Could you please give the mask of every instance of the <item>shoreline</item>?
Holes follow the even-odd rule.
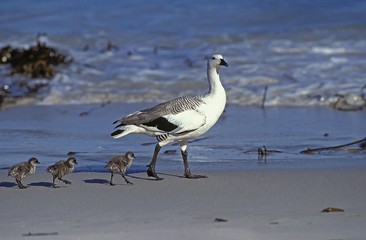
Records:
[[[365,137],[366,127],[364,120],[366,116],[366,111],[350,112],[342,112],[325,108],[295,108],[291,107],[262,109],[255,107],[244,107],[228,105],[224,113],[215,126],[204,135],[193,141],[189,142],[188,148],[189,154],[189,160],[192,170],[218,169],[295,168],[313,168],[366,167],[364,152],[357,145],[338,150],[333,150],[312,154],[300,154],[301,151],[311,148],[334,146],[358,140]],[[129,151],[135,152],[136,158],[132,166],[132,171],[146,171],[145,166],[150,162],[156,140],[150,137],[142,135],[131,135],[118,139],[114,139],[109,135],[113,130],[112,122],[120,117],[137,110],[146,108],[152,105],[148,103],[124,104],[119,102],[103,105],[96,104],[88,105],[34,106],[27,106],[0,111],[1,130],[0,141],[0,150],[4,158],[0,163],[0,169],[7,168],[18,162],[25,161],[34,155],[41,161],[40,167],[44,168],[61,159],[66,159],[68,153],[74,153],[79,163],[76,169],[100,171],[111,157]],[[164,147],[160,152],[156,170],[175,169],[181,169],[182,161],[178,146],[171,144]],[[271,151],[266,158],[258,157],[258,148],[265,147]]]

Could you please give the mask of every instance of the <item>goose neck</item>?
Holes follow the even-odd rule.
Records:
[[[223,88],[221,83],[219,75],[217,69],[213,67],[208,67],[207,71],[207,75],[209,84],[209,94],[217,91],[217,89],[219,89]]]

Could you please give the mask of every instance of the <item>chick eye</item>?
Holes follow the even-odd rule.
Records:
[[[210,58],[213,60],[215,60],[215,57]]]

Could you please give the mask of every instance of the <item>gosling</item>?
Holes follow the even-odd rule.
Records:
[[[127,184],[129,184],[133,185],[133,183],[128,180],[125,175],[126,171],[132,164],[132,162],[135,158],[135,156],[133,152],[129,151],[130,152],[125,153],[125,155],[119,155],[112,158],[105,167],[106,168],[107,168],[111,171],[111,175],[109,184],[112,186],[116,185],[115,184],[114,185],[112,181],[113,179],[114,173],[119,173],[124,179]]]
[[[25,189],[29,186],[24,186],[21,181],[22,181],[22,179],[29,175],[34,174],[36,170],[36,165],[40,163],[37,158],[33,157],[31,157],[27,162],[23,162],[15,165],[10,168],[8,173],[8,177],[9,176],[15,177],[16,182],[19,188],[21,189]]]
[[[71,157],[66,160],[67,161],[62,160],[55,163],[55,164],[48,167],[47,167],[46,171],[52,174],[53,176],[53,183],[52,181],[53,188],[58,188],[55,183],[55,179],[58,178],[58,179],[66,184],[71,184],[71,182],[67,180],[63,179],[63,176],[70,173],[74,171],[74,168],[76,164],[78,164],[76,159],[73,157]]]

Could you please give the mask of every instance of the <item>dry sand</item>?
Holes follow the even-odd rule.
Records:
[[[27,178],[23,181],[31,186],[28,190],[18,190],[11,178],[6,177],[5,171],[0,171],[0,207],[0,225],[1,239],[24,239],[24,234],[51,234],[46,236],[34,236],[29,239],[215,239],[363,239],[366,234],[366,169],[300,170],[273,170],[232,171],[206,171],[207,179],[192,180],[180,178],[180,173],[160,173],[166,179],[162,181],[147,180],[145,173],[133,173],[128,176],[134,185],[125,185],[122,178],[116,177],[117,186],[112,187],[108,185],[109,173],[72,173],[65,178],[73,181],[72,185],[66,186],[60,183],[61,189],[51,189],[51,175],[40,172]],[[323,209],[328,207],[342,208],[345,212],[333,213],[321,213]]]

